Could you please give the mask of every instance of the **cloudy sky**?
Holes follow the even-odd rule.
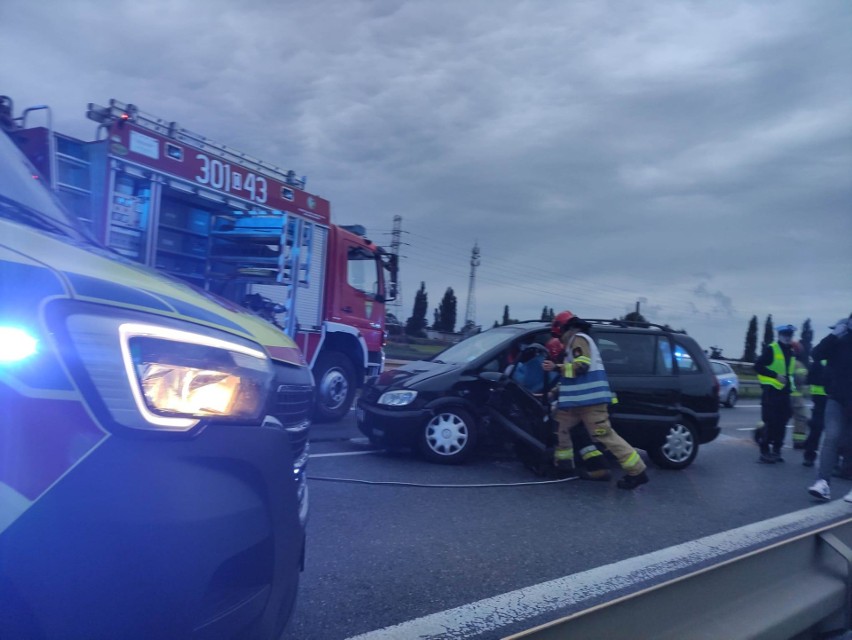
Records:
[[[389,245],[393,215],[402,215],[402,320],[410,315],[416,289],[425,281],[431,312],[449,286],[457,293],[460,322],[467,306],[470,251],[476,242],[482,251],[475,287],[476,322],[489,327],[509,304],[512,318],[539,318],[543,305],[589,317],[617,317],[639,306],[647,319],[685,329],[705,347],[719,345],[729,357],[741,356],[749,318],[772,315],[776,324],[812,319],[818,340],[830,322],[852,312],[852,5],[842,0],[735,2],[488,0],[313,0],[309,1],[134,0],[0,1],[0,93],[11,96],[17,109],[44,102],[52,106],[55,129],[90,140],[96,126],[84,116],[87,103],[120,100],[308,177],[308,190],[330,200],[335,222],[364,224],[373,240]]]

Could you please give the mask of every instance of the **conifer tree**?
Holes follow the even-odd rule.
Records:
[[[405,333],[410,336],[425,337],[425,329],[427,325],[426,315],[428,308],[428,297],[425,288],[425,282],[421,282],[421,286],[415,296],[412,314],[406,322]]]
[[[774,328],[772,318],[772,314],[769,314],[766,319],[764,329],[762,347],[766,347],[766,346],[774,341]]]
[[[756,352],[757,344],[758,322],[756,314],[750,320],[745,340],[745,346],[742,361],[754,363],[758,357]]]

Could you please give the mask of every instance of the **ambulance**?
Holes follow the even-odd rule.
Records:
[[[313,390],[313,377],[299,349],[282,331],[240,307],[183,281],[157,272],[97,243],[73,215],[66,212],[16,145],[0,131],[0,638],[271,638],[283,631],[293,606],[304,555],[308,500],[305,472]]]

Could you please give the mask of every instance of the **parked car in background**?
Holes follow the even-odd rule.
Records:
[[[715,360],[711,360],[710,363],[714,373],[719,383],[719,398],[720,404],[730,408],[734,407],[738,399],[739,393],[739,378],[730,365],[722,361]]]
[[[492,328],[459,342],[428,360],[412,362],[368,381],[358,403],[358,427],[376,445],[415,447],[426,459],[441,463],[457,463],[466,460],[486,433],[493,433],[485,405],[489,397],[488,375],[504,372],[522,345],[533,343],[544,345],[551,337],[549,323],[534,321]],[[719,432],[718,383],[703,352],[690,336],[658,326],[617,321],[593,321],[592,332],[619,403],[610,405],[613,426],[631,445],[647,451],[651,459],[662,468],[683,469],[694,461],[699,445],[714,440]]]

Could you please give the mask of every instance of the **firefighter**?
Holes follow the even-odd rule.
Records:
[[[611,428],[608,412],[608,405],[613,397],[598,348],[588,333],[592,325],[566,310],[555,317],[552,330],[564,346],[565,360],[562,366],[557,413],[559,448],[570,447],[570,430],[581,423],[590,436],[616,457],[625,474],[617,483],[618,488],[631,490],[649,481],[644,463],[638,453]],[[559,366],[550,359],[543,364],[547,372]]]
[[[825,430],[817,471],[817,481],[807,489],[810,494],[819,500],[826,501],[830,499],[830,476],[839,456],[839,448],[843,440],[848,438],[852,428],[852,313],[848,318],[840,320],[831,326],[832,333],[824,338],[813,350],[813,356],[815,360],[825,361],[825,389],[827,396],[824,418]],[[843,497],[846,502],[852,502],[852,490]]]
[[[761,416],[764,426],[759,442],[760,452],[759,462],[768,464],[785,461],[781,455],[785,434],[786,425],[792,414],[791,401],[791,394],[795,387],[795,372],[796,366],[791,344],[796,327],[792,325],[782,325],[777,328],[777,340],[765,346],[761,355],[755,363],[754,368],[758,376],[758,380],[762,387]]]
[[[827,397],[825,389],[825,370],[826,360],[815,360],[809,368],[807,382],[808,382],[813,403],[813,409],[809,425],[809,432],[805,443],[803,465],[808,467],[814,466],[820,441],[824,427],[824,416]]]
[[[811,415],[809,402],[810,398],[809,388],[807,384],[808,369],[807,364],[807,358],[801,345],[798,341],[793,341],[791,345],[795,360],[794,387],[791,393],[791,404],[793,427],[792,441],[794,449],[799,450],[804,449],[808,433],[808,425]]]
[[[567,448],[557,445],[554,454],[554,461],[557,468],[567,466],[566,460],[572,460],[579,476],[584,479],[600,481],[609,481],[611,476],[607,463],[600,448],[596,444],[582,424],[577,424],[570,431],[570,444]],[[564,346],[558,338],[554,337],[547,344],[548,359],[557,364],[562,364],[564,360]],[[543,374],[547,376],[553,375],[558,381],[559,375],[556,369]],[[555,397],[558,396],[558,387],[554,387]]]

